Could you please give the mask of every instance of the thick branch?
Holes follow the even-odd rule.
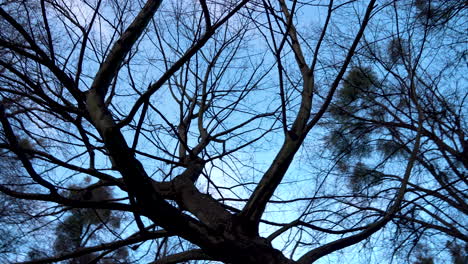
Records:
[[[211,257],[199,249],[194,249],[196,250],[190,250],[183,252],[170,255],[163,257],[151,263],[152,264],[171,264],[180,263],[192,260],[216,260]]]
[[[222,19],[217,23],[198,40],[193,46],[160,77],[160,79],[151,85],[146,92],[141,95],[137,100],[126,118],[119,123],[119,127],[122,127],[130,123],[140,107],[164,84],[168,81],[171,76],[175,73],[207,43],[215,33],[217,29],[223,25],[236,13],[249,1],[247,0],[243,0],[232,10]]]
[[[265,173],[240,215],[246,220],[249,226],[255,230],[258,228],[258,224],[269,200],[280,183],[307,134],[310,130],[321,117],[326,110],[343,75],[346,70],[348,65],[361,38],[369,20],[372,11],[374,7],[375,0],[372,0],[369,4],[364,17],[363,22],[348,53],[345,61],[331,88],[327,98],[320,110],[311,122],[307,124],[310,114],[312,101],[313,79],[312,75],[308,74],[303,74],[303,87],[301,105],[295,120],[280,150],[276,156],[273,162]],[[283,12],[287,12],[286,8]]]
[[[14,133],[10,124],[6,116],[4,105],[0,103],[0,119],[5,135],[8,140],[12,150],[18,157],[21,162],[28,173],[35,182],[43,186],[48,189],[50,193],[56,195],[57,191],[54,185],[43,178],[36,172],[31,162],[28,158],[26,154],[19,145],[18,140]]]
[[[103,99],[105,97],[108,88],[112,80],[115,76],[123,60],[138,39],[143,33],[148,24],[163,0],[148,0],[145,5],[130,25],[116,42],[110,51],[105,60],[101,65],[98,72],[95,77],[90,90],[96,90]]]

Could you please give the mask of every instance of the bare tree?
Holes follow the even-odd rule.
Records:
[[[30,180],[21,190],[9,182],[1,182],[0,192],[12,197],[40,202],[42,208],[34,215],[52,223],[37,230],[56,234],[55,253],[26,263],[49,263],[74,259],[80,263],[103,263],[112,255],[115,262],[131,246],[136,263],[145,260],[145,252],[150,252],[152,263],[176,263],[193,260],[221,261],[227,263],[311,263],[325,256],[367,240],[391,222],[405,220],[406,210],[414,199],[407,192],[414,192],[413,171],[420,166],[427,136],[426,98],[420,98],[415,73],[406,91],[408,107],[398,110],[411,112],[411,130],[404,135],[406,155],[383,196],[359,198],[332,182],[330,174],[308,173],[300,164],[310,146],[320,146],[316,140],[323,130],[322,121],[329,121],[328,110],[348,109],[332,100],[351,88],[351,101],[359,100],[352,76],[369,88],[382,77],[364,78],[373,74],[373,69],[359,68],[354,58],[369,47],[366,29],[372,19],[393,6],[387,3],[377,4],[375,0],[340,2],[329,1],[305,3],[298,1],[175,1],[162,4],[157,0],[138,1],[100,0],[86,1],[42,0],[37,2],[21,1],[5,1],[0,4],[1,25],[4,30],[0,34],[0,120],[2,124],[1,149],[22,164],[21,174]],[[403,57],[391,63],[407,63],[403,34],[391,49]],[[328,45],[341,30],[343,39],[334,47]],[[307,13],[317,13],[317,20],[307,21]],[[110,224],[117,217],[122,217],[120,226]],[[11,261],[27,261],[19,255]]]

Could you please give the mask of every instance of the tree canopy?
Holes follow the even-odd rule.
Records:
[[[351,263],[376,263],[398,261],[413,263],[464,263],[468,260],[467,199],[468,140],[467,131],[467,5],[461,1],[392,1],[294,1],[244,0],[236,1],[80,0],[0,0],[0,202],[0,257],[8,263],[266,263],[277,264],[336,263],[344,258]]]

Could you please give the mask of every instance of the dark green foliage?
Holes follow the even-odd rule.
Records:
[[[465,243],[465,247],[463,247],[459,244],[455,242],[450,242],[449,240],[446,244],[447,248],[448,248],[451,255],[452,256],[453,264],[464,264],[468,263],[468,243]]]
[[[48,257],[46,256],[48,255],[43,252],[33,248],[28,252],[27,257],[30,260],[36,260],[40,259]]]
[[[342,123],[356,127],[356,125],[360,126],[362,124],[349,124],[350,120],[350,114],[354,114],[364,108],[368,108],[372,104],[376,88],[379,87],[379,81],[375,73],[368,67],[355,67],[351,69],[343,80],[342,87],[338,90],[335,104],[328,109],[333,118]],[[379,109],[372,109],[374,115],[382,115],[382,111],[376,111]]]
[[[345,152],[351,153],[355,156],[363,157],[369,154],[372,149],[369,145],[364,143],[368,140],[367,133],[369,128],[366,123],[350,119],[350,114],[353,114],[361,108],[363,103],[366,103],[377,83],[377,77],[370,68],[364,67],[353,67],[344,79],[343,84],[337,95],[337,101],[335,105],[330,108],[330,115],[336,120],[339,125],[335,126],[331,133],[326,137],[326,141],[332,144],[333,147],[338,153]]]
[[[416,244],[415,247],[415,251],[416,255],[415,256],[416,260],[412,263],[415,264],[435,264],[433,256],[431,255],[428,248],[426,244],[422,243],[423,244]]]
[[[56,252],[60,252],[64,253],[67,252],[71,252],[81,247],[82,234],[85,228],[85,223],[86,219],[81,215],[78,212],[69,216],[62,222],[57,226],[56,231],[56,239],[54,244],[54,248]]]
[[[398,37],[396,37],[391,40],[388,45],[388,54],[390,59],[392,63],[402,63],[406,59],[409,54],[409,50],[408,43],[407,41]]]
[[[324,139],[330,144],[334,153],[340,159],[337,163],[337,168],[342,172],[350,173],[350,186],[354,193],[359,192],[365,188],[377,185],[380,181],[381,174],[374,170],[369,169],[361,160],[368,157],[375,151],[375,144],[371,144],[373,127],[366,122],[354,119],[352,115],[359,113],[367,113],[372,117],[380,120],[384,118],[384,111],[373,103],[375,91],[379,86],[379,81],[376,75],[370,67],[354,67],[348,73],[344,79],[343,84],[337,95],[337,101],[330,109],[330,113],[335,122],[331,131]],[[369,106],[374,104],[374,108]]]
[[[22,138],[18,141],[18,145],[23,149],[28,150],[32,150],[33,148],[31,141],[26,138]]]
[[[362,162],[358,162],[355,166],[353,171],[350,176],[350,181],[351,187],[354,193],[358,193],[367,187],[374,186],[378,184],[382,181],[384,175],[382,173],[370,168]]]
[[[365,125],[353,124],[353,127],[343,127],[340,129],[330,131],[329,135],[324,138],[332,147],[334,151],[337,155],[343,154],[350,155],[349,159],[350,158],[363,158],[368,156],[373,150],[372,146],[366,142],[369,140],[366,130],[368,129]]]
[[[457,15],[467,10],[468,4],[466,1],[444,0],[416,0],[414,3],[416,20],[421,24],[427,29],[433,30],[442,29],[447,26],[450,20],[454,19]]]
[[[363,96],[367,96],[364,94],[370,92],[377,82],[377,77],[370,68],[364,67],[355,67],[350,70],[348,74],[344,80],[342,88],[338,94],[338,98],[341,103],[348,104]]]
[[[70,260],[68,264],[89,264],[94,263],[95,259],[98,257],[97,254],[87,254]]]
[[[385,110],[382,108],[377,106],[370,109],[369,108],[369,112],[368,112],[370,117],[375,120],[384,121],[385,119]]]
[[[413,263],[416,264],[434,264],[434,261],[432,257],[424,257],[420,256],[416,262]]]
[[[465,247],[461,246],[458,242],[454,241],[446,241],[446,247],[449,251],[449,252],[452,257],[451,261],[447,260],[445,263],[458,264],[464,264],[468,263],[468,244],[465,243]],[[417,250],[416,261],[412,264],[435,264],[434,258],[428,254],[428,250],[424,246],[420,246]]]
[[[334,130],[327,136],[326,137],[326,141],[330,143],[333,147],[335,149],[339,152],[341,152],[345,151],[351,147],[351,143],[349,138],[348,138],[346,134],[339,130]]]
[[[376,149],[377,151],[381,152],[384,157],[388,157],[393,156],[393,157],[406,155],[408,153],[403,150],[403,146],[402,146],[397,142],[392,140],[382,139],[381,140],[377,140],[377,144]]]
[[[422,0],[416,0],[415,2],[415,6],[417,10],[417,14],[418,18],[422,20],[433,21],[436,17],[438,12],[431,2],[432,1]]]
[[[69,198],[77,200],[92,201],[104,201],[112,199],[112,194],[110,189],[105,187],[94,188],[88,189],[80,189],[76,186],[72,186],[69,194]],[[97,224],[103,221],[109,220],[110,214],[110,210],[104,209],[95,210],[91,209],[75,209],[76,213],[81,215],[85,220],[85,224]]]
[[[64,220],[58,224],[55,231],[56,235],[56,239],[54,245],[54,250],[58,253],[63,253],[72,252],[86,246],[86,244],[95,234],[94,230],[101,229],[105,224],[117,228],[120,224],[120,219],[117,215],[112,215],[110,210],[104,209],[77,209],[70,210],[70,215],[66,216]],[[76,200],[93,201],[99,202],[109,200],[113,198],[111,189],[105,186],[103,187],[95,184],[85,188],[80,188],[74,184],[67,193],[68,198]],[[126,248],[117,249],[113,255],[101,259],[98,263],[125,263],[125,260],[128,259],[128,252]],[[99,254],[88,254],[69,261],[68,264],[75,264],[94,263],[95,259],[99,257]]]

